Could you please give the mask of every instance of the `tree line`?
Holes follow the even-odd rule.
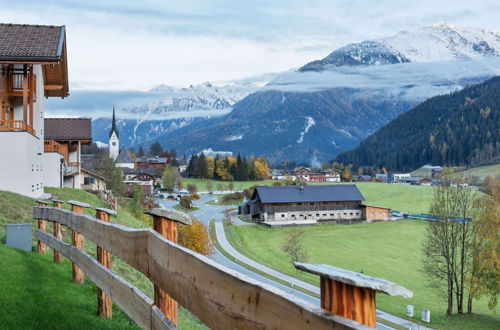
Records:
[[[470,86],[460,91],[432,98],[396,118],[360,143],[359,147],[353,150],[339,154],[335,160],[344,164],[353,164],[355,168],[362,166],[384,167],[390,170],[408,171],[429,164],[447,166],[459,166],[466,165],[475,166],[491,164],[500,161],[500,77],[495,77],[481,84]]]
[[[191,157],[188,163],[187,171],[189,175],[196,178],[211,179],[223,181],[239,181],[262,180],[267,179],[269,174],[269,170],[266,159],[262,157],[255,158],[251,157],[248,159],[239,155],[236,157],[233,156],[221,157],[217,154],[215,158],[201,153],[200,155],[194,154]]]

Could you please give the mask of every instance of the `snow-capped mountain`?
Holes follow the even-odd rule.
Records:
[[[254,84],[246,82],[238,82],[228,85],[218,86],[207,82],[202,84],[184,88],[165,85],[159,85],[138,97],[121,101],[117,105],[118,128],[120,133],[120,142],[123,147],[155,140],[159,136],[199,121],[228,114],[234,104],[248,95],[256,91],[259,87]],[[93,121],[93,137],[95,141],[107,142],[110,125],[110,118],[100,118]]]
[[[331,160],[337,154],[355,147],[360,141],[397,116],[430,97],[459,89],[468,84],[479,83],[500,73],[500,33],[475,29],[463,29],[440,23],[412,31],[398,33],[392,37],[351,44],[336,50],[321,60],[310,62],[299,69],[286,72],[278,76],[263,88],[235,104],[231,113],[216,120],[211,124],[203,123],[182,128],[159,139],[162,143],[187,153],[196,152],[208,148],[266,156],[270,160],[322,161]]]
[[[414,31],[402,31],[391,37],[366,41],[345,46],[334,51],[322,60],[314,61],[303,66],[299,71],[319,71],[346,65],[379,65],[412,62],[437,62],[453,60],[482,59],[486,57],[500,57],[500,33],[486,30],[474,29],[463,29],[443,23],[433,24]]]

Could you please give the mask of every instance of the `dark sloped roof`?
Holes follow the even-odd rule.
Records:
[[[133,161],[129,154],[128,150],[126,149],[122,149],[119,154],[117,158],[116,163],[133,163]]]
[[[71,140],[92,140],[91,129],[91,119],[87,118],[47,118],[44,120],[45,126],[45,140],[62,140],[66,141]]]
[[[157,176],[157,169],[153,168],[137,168],[133,169],[127,168],[123,168],[122,170],[125,175],[132,175],[147,174],[153,176]]]
[[[260,186],[256,187],[256,192],[263,203],[280,203],[303,202],[317,202],[340,201],[363,201],[364,198],[355,185],[310,185],[301,187],[299,186]]]
[[[0,61],[38,62],[58,62],[61,58],[65,33],[65,26],[59,26],[30,25],[16,24],[0,24]]]

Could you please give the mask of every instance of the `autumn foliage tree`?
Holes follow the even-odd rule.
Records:
[[[254,167],[255,175],[256,179],[261,180],[267,179],[269,175],[269,171],[268,166],[266,160],[262,157],[258,157],[254,162]]]
[[[192,225],[181,225],[179,229],[178,241],[180,245],[198,253],[205,255],[209,255],[213,253],[213,249],[209,238],[207,230],[205,225],[196,219],[192,218]]]

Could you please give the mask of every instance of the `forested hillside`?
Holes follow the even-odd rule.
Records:
[[[363,141],[356,149],[339,154],[335,160],[345,164],[352,164],[356,167],[361,166],[385,167],[390,170],[408,171],[429,163],[435,165],[471,165],[475,166],[500,162],[500,77],[494,77],[486,82],[468,87],[453,93],[431,98],[393,120]]]

